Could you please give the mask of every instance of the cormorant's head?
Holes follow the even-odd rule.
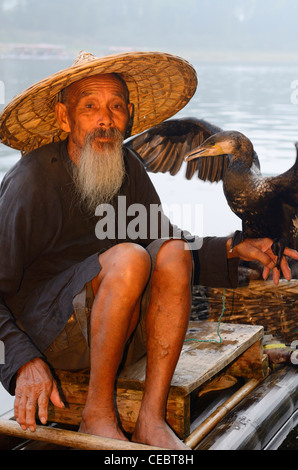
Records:
[[[233,159],[240,158],[244,158],[248,154],[252,155],[253,151],[253,147],[251,142],[246,136],[239,132],[235,131],[226,131],[215,134],[207,139],[198,147],[194,149],[185,157],[185,161],[190,161],[199,157],[215,156],[226,155],[231,155]]]

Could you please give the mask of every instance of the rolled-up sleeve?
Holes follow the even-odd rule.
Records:
[[[195,284],[210,287],[235,288],[238,284],[238,271],[239,259],[227,259],[227,255],[226,246],[228,237],[205,237],[203,241],[202,247],[194,253],[195,271]]]

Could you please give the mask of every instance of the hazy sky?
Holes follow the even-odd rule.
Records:
[[[0,0],[0,13],[1,17],[0,42],[47,42],[64,45],[68,50],[91,49],[96,53],[107,48],[119,48],[168,50],[180,53],[185,51],[205,57],[232,56],[234,54],[253,54],[256,58],[266,55],[267,59],[284,56],[293,60],[298,59],[297,38],[298,0],[110,0]]]

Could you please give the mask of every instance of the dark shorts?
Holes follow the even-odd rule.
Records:
[[[94,298],[91,282],[88,282],[80,293],[76,295],[73,301],[74,311],[72,315],[69,319],[64,329],[44,353],[51,366],[56,369],[74,370],[90,368],[90,318],[92,306]],[[133,363],[146,354],[145,315],[149,305],[151,292],[151,277],[155,265],[158,252],[161,247],[167,240],[156,240],[146,248],[151,258],[152,267],[151,270],[151,275],[142,297],[139,323],[126,348],[124,362],[126,366]]]

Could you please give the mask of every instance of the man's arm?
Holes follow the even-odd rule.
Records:
[[[238,284],[238,274],[239,258],[227,258],[227,246],[229,238],[227,237],[205,237],[202,241],[202,245],[200,249],[193,251],[193,255],[195,267],[194,278],[194,284],[210,287],[216,287],[235,288]]]
[[[13,175],[10,175],[2,181],[0,197],[0,216],[1,220],[0,243],[1,256],[0,271],[0,340],[3,341],[5,350],[5,363],[0,368],[0,376],[2,384],[10,393],[14,393],[12,380],[20,367],[29,361],[37,357],[42,357],[41,353],[28,336],[20,327],[15,317],[6,304],[11,299],[18,293],[22,282],[24,266],[29,263],[29,258],[28,254],[30,250],[27,246],[30,242],[30,233],[34,236],[33,222],[35,218],[35,214],[30,212],[30,205],[26,203],[25,191],[22,188],[22,179],[17,177],[13,179]]]
[[[59,406],[55,396],[55,387],[52,381],[52,389],[47,385],[52,374],[43,359],[43,355],[19,325],[17,320],[8,307],[9,299],[13,299],[17,294],[22,283],[24,271],[47,243],[45,232],[47,217],[41,198],[42,193],[39,189],[39,196],[33,192],[38,188],[38,181],[32,181],[31,172],[13,170],[2,181],[0,196],[0,216],[1,220],[0,243],[1,256],[0,273],[0,340],[4,342],[5,356],[5,363],[0,366],[0,376],[3,386],[13,395],[16,381],[16,412],[23,426],[28,425],[32,426],[32,418],[37,406],[41,405],[41,418],[45,418],[44,410],[46,401],[54,394],[53,400]],[[38,389],[40,398],[36,399]],[[28,424],[24,418],[28,415]]]
[[[42,354],[35,346],[25,332],[18,327],[14,318],[5,304],[4,300],[0,296],[0,339],[3,343],[5,352],[4,364],[0,366],[0,376],[2,384],[9,393],[14,394],[14,379],[19,368],[23,366],[27,362],[37,357],[43,358]]]

